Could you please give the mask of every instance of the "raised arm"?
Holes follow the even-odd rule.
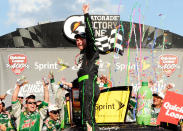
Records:
[[[87,45],[86,48],[86,55],[87,59],[92,59],[93,55],[98,51],[98,49],[95,45],[95,33],[93,29],[92,22],[91,18],[88,12],[89,12],[89,5],[87,4],[85,5],[84,3],[83,8],[84,18],[85,22],[85,26],[86,40]]]
[[[169,85],[168,83],[163,91],[164,95],[166,95],[166,93],[168,90],[173,88],[173,86],[170,82]]]
[[[16,87],[13,93],[12,98],[12,102],[15,102],[17,100],[19,91],[20,91],[20,88],[24,85],[28,83],[28,81],[24,81],[23,84],[20,85],[16,83]]]
[[[83,4],[82,10],[83,8],[83,13],[86,14],[89,12],[89,4]]]
[[[72,86],[74,85],[70,82],[66,82],[64,78],[60,78],[62,79],[60,80],[62,84],[70,88],[74,87]]]
[[[45,81],[43,81],[44,93],[44,102],[49,103],[49,92],[48,87],[49,83],[45,83]]]
[[[58,87],[55,83],[55,81],[53,73],[50,72],[48,76],[50,81],[50,86],[53,94],[55,97],[56,92],[58,88]]]
[[[88,44],[90,46],[94,46],[95,40],[95,35],[92,24],[92,21],[89,14],[89,4],[84,4],[83,7],[84,18],[86,26],[85,30],[86,34],[87,45]]]

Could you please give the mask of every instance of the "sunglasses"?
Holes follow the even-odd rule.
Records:
[[[17,97],[23,99],[25,97]]]
[[[32,104],[36,105],[36,102],[29,102],[26,104]]]
[[[58,112],[60,111],[51,111],[51,113],[56,114],[60,113]]]

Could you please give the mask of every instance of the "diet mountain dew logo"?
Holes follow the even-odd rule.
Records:
[[[178,63],[178,57],[174,55],[168,54],[164,55],[161,55],[160,58],[160,67],[166,75],[168,77],[175,71]]]
[[[27,56],[26,56],[23,54],[11,54],[13,55],[9,55],[8,58],[9,64],[7,64],[8,69],[9,68],[17,75],[21,74],[24,70],[25,68],[29,68],[29,66],[27,64]]]

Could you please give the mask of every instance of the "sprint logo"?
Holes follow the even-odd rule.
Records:
[[[115,110],[119,111],[120,110],[125,106],[121,101],[117,100],[115,100],[116,102],[111,104],[105,103],[107,104],[96,104],[96,110],[100,110],[98,111],[105,110]]]

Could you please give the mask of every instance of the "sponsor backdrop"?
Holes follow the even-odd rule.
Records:
[[[78,56],[79,50],[75,48],[69,47],[71,48],[28,48],[16,48],[12,49],[8,48],[4,49],[0,49],[0,71],[1,69],[0,78],[0,95],[7,92],[8,96],[6,100],[7,104],[10,104],[11,97],[13,90],[15,86],[16,80],[22,76],[25,76],[29,83],[23,87],[22,87],[20,95],[26,96],[32,93],[36,95],[38,99],[42,99],[43,92],[42,81],[42,77],[48,76],[49,72],[53,71],[57,83],[62,76],[68,81],[72,81],[76,76],[78,68],[75,63],[79,58]],[[113,87],[118,86],[133,86],[132,95],[135,95],[137,91],[140,86],[141,82],[140,80],[146,81],[150,79],[156,83],[152,89],[154,91],[160,91],[164,88],[166,84],[171,83],[174,85],[173,91],[177,93],[183,93],[182,84],[183,86],[183,70],[182,66],[183,62],[182,49],[164,49],[166,50],[156,49],[153,50],[149,49],[142,49],[141,53],[135,49],[125,50],[123,57],[113,52],[105,55],[100,55],[99,66],[99,75],[102,74],[106,75],[111,81]],[[60,64],[56,63],[59,59]],[[49,96],[52,96],[51,92]]]

